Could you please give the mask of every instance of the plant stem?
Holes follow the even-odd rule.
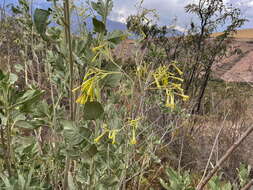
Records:
[[[9,177],[13,176],[12,175],[11,168],[11,161],[12,163],[11,156],[11,127],[9,122],[10,118],[9,114],[9,110],[6,110],[7,114],[7,122],[6,127],[7,143],[6,159],[6,161]]]
[[[65,38],[66,44],[68,47],[68,54],[69,52],[68,58],[69,62],[70,78],[69,94],[70,102],[69,101],[70,109],[70,114],[72,122],[74,119],[74,102],[72,90],[73,88],[73,63],[72,44],[71,36],[70,21],[70,15],[69,0],[65,0],[64,3],[64,10],[65,28]],[[71,160],[67,154],[65,165],[64,177],[63,190],[67,190],[68,188],[68,173],[70,169],[71,161]]]
[[[70,108],[71,120],[74,120],[74,102],[72,90],[73,88],[73,76],[74,78],[73,71],[73,60],[72,43],[71,33],[70,24],[70,15],[69,0],[65,0],[64,3],[64,9],[65,27],[65,37],[66,43],[68,47],[68,53],[69,53],[68,57],[69,61],[70,79],[70,87],[69,91],[70,99]]]

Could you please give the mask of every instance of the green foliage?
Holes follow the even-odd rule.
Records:
[[[39,9],[37,8],[35,11],[34,16],[34,20],[35,26],[39,34],[43,36],[44,38],[47,26],[49,23],[48,24],[48,20],[50,13],[51,12],[47,10]]]
[[[167,183],[161,178],[159,178],[161,185],[167,190],[194,190],[194,189],[191,184],[191,177],[189,173],[187,171],[182,174],[176,171],[171,168],[167,168],[165,172],[169,180],[169,183]]]
[[[106,28],[104,23],[100,21],[95,18],[93,18],[92,21],[93,21],[94,31],[98,33],[105,33],[106,32]]]
[[[195,189],[193,185],[193,179],[190,172],[186,171],[182,173],[176,171],[171,168],[166,168],[165,173],[168,179],[168,182],[161,178],[159,178],[159,180],[162,186],[167,190],[193,190]],[[235,184],[233,185],[229,182],[226,183],[222,178],[222,175],[218,176],[216,176],[212,177],[207,186],[209,190],[232,190],[233,188],[238,189],[239,189],[237,185]],[[238,176],[240,180],[240,188],[241,188],[249,181],[248,176],[249,178],[249,170],[243,165],[242,164],[238,170]]]
[[[242,165],[241,163],[240,168],[237,169],[238,173],[238,176],[240,183],[239,185],[241,188],[245,186],[243,185],[246,185],[250,180],[250,174],[251,168],[250,164],[249,166],[247,166],[243,164]]]
[[[192,64],[188,64],[187,68],[185,68],[185,75],[186,81],[185,85],[186,93],[196,97],[196,102],[193,109],[192,113],[198,113],[201,111],[200,109],[207,85],[211,75],[212,69],[211,69],[216,60],[225,57],[232,42],[230,36],[234,34],[246,21],[242,16],[240,9],[225,5],[225,1],[207,0],[199,0],[199,3],[194,3],[190,4],[185,7],[186,12],[194,14],[199,18],[199,24],[193,23],[191,25],[191,29],[187,38],[187,48],[186,52],[192,48],[188,48],[193,46],[195,50],[194,50],[192,58],[193,59]],[[210,41],[211,34],[215,32],[218,28],[223,26],[226,23],[228,23],[222,35],[216,37],[212,40],[212,44]]]
[[[102,105],[98,102],[87,102],[86,104],[85,102],[84,109],[84,118],[88,120],[93,120],[97,119],[102,115],[104,111]]]
[[[52,1],[52,10],[36,9],[32,17],[29,1],[25,0],[19,0],[20,5],[12,9],[17,16],[17,24],[22,31],[17,40],[21,63],[10,68],[7,73],[0,70],[0,133],[1,137],[0,148],[0,189],[7,189],[102,189],[141,189],[150,187],[149,178],[159,180],[162,188],[174,190],[183,189],[188,190],[193,189],[191,172],[178,172],[170,168],[166,169],[167,179],[162,179],[157,175],[147,176],[155,171],[152,167],[162,167],[163,162],[158,152],[166,148],[168,140],[174,135],[171,131],[175,123],[174,118],[183,118],[187,113],[184,108],[182,102],[188,100],[188,96],[184,95],[182,69],[185,62],[176,59],[176,49],[174,55],[168,55],[168,51],[176,48],[177,44],[173,42],[169,43],[166,37],[167,32],[165,27],[161,28],[155,25],[150,26],[151,21],[148,15],[155,12],[144,9],[140,15],[132,16],[129,20],[132,31],[142,35],[141,39],[136,41],[137,45],[141,41],[142,48],[146,50],[145,54],[136,48],[133,64],[129,64],[119,59],[115,55],[117,48],[128,36],[127,32],[119,31],[107,32],[106,25],[107,18],[112,10],[113,4],[112,0],[99,0],[91,3],[91,12],[96,11],[101,21],[93,15],[93,31],[88,31],[85,25],[81,25],[83,31],[78,35],[62,28],[68,29],[66,14],[67,9],[72,16],[74,10],[85,18],[90,17],[86,11],[71,4],[69,9],[56,0]],[[246,183],[249,171],[242,167],[239,173],[241,186]],[[220,187],[228,189],[230,185],[225,185],[215,178],[210,183],[212,188],[216,189]],[[11,71],[14,67],[19,74],[20,78]],[[55,26],[47,25],[52,22]],[[148,38],[153,40],[145,42]]]
[[[106,20],[112,10],[113,6],[113,1],[111,0],[99,0],[96,2],[92,1],[91,3],[92,7],[102,18],[102,22],[103,22],[105,26],[106,24]]]
[[[222,183],[221,177],[217,176],[215,176],[209,181],[208,185],[210,189],[211,190],[232,190],[232,186],[231,183],[225,183],[225,185],[223,181]]]

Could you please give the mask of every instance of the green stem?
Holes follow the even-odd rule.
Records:
[[[6,110],[7,114],[6,132],[7,138],[7,146],[6,157],[6,161],[9,177],[13,176],[12,175],[11,166],[12,159],[11,161],[11,128],[10,121],[9,110]]]
[[[68,54],[69,61],[70,79],[69,95],[70,101],[69,106],[70,104],[70,114],[72,122],[74,119],[74,102],[72,90],[73,88],[73,62],[72,43],[70,26],[70,15],[69,0],[65,0],[64,3],[64,10],[65,28],[65,38],[66,44],[68,47],[69,56]],[[70,169],[71,161],[71,160],[67,154],[65,165],[64,177],[63,190],[67,190],[68,188],[68,173]]]

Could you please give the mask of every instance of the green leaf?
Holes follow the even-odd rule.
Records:
[[[18,79],[18,76],[16,74],[10,73],[9,78],[10,84],[14,84]]]
[[[45,91],[41,91],[36,89],[30,89],[26,91],[25,91],[22,96],[17,98],[18,99],[14,101],[18,102],[13,106],[20,106],[20,110],[24,112],[29,112],[33,109],[37,107],[35,106],[34,106],[39,100],[41,96],[44,92]]]
[[[94,31],[98,33],[105,33],[106,31],[106,29],[104,23],[98,20],[94,17],[92,20],[93,22]]]
[[[40,35],[45,36],[46,29],[48,24],[48,20],[50,13],[50,11],[42,9],[40,9],[36,8],[34,15],[34,20],[35,26],[37,30]]]
[[[87,120],[94,120],[100,117],[104,112],[104,110],[102,106],[99,102],[93,101],[95,102],[87,102],[84,106],[84,118]]]
[[[101,16],[104,24],[106,23],[106,20],[108,16],[112,10],[113,6],[113,1],[111,0],[98,0],[97,2],[93,2],[92,0],[91,4],[92,8]]]
[[[65,139],[65,140],[68,144],[73,146],[81,143],[88,138],[91,134],[90,130],[86,128],[78,126],[72,121],[65,120],[61,121],[61,123],[63,126],[63,135]]]
[[[119,30],[116,30],[114,31],[107,36],[107,40],[115,44],[116,45],[123,41],[123,40],[127,39],[128,35],[123,32]]]
[[[21,189],[24,189],[25,187],[25,182],[26,184],[24,177],[21,173],[18,173],[18,184]]]
[[[83,153],[82,157],[86,159],[87,161],[94,157],[98,152],[97,146],[95,144],[91,144],[87,146],[83,152]]]
[[[9,190],[14,190],[13,184],[12,186],[8,178],[9,177],[4,176],[6,175],[0,174],[0,176],[3,181],[5,185],[5,188]]]
[[[20,120],[16,122],[15,125],[21,128],[30,129],[34,129],[38,128],[38,126],[34,126],[28,122],[24,120]]]
[[[5,78],[5,76],[2,70],[0,68],[0,81]]]
[[[122,73],[121,75],[120,70],[117,66],[112,63],[106,63],[106,67],[105,65],[104,70],[116,72],[120,72],[118,73],[116,73],[108,75],[102,80],[101,79],[101,84],[105,86],[114,88],[118,86],[119,83],[122,78]]]

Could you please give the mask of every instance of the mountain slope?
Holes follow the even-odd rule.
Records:
[[[238,30],[236,34],[232,36],[239,39],[248,39],[252,38],[253,40],[253,29],[241,29],[243,30]],[[221,32],[217,32],[219,33],[215,33],[211,36],[215,37],[222,34]]]

